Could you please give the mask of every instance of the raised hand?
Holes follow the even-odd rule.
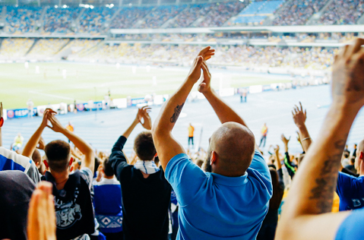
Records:
[[[37,148],[43,150],[45,149],[45,145],[46,145],[44,140],[41,136],[40,139],[39,139]]]
[[[138,110],[138,115],[137,117],[139,121],[144,128],[148,130],[151,130],[152,126],[152,122],[150,117],[149,114],[151,108],[146,106]]]
[[[215,54],[215,50],[210,47],[206,47],[200,51],[198,55],[195,59],[193,63],[192,67],[189,74],[188,75],[188,79],[195,83],[199,80],[201,76],[201,72],[202,64],[203,62],[209,59]]]
[[[204,58],[202,59],[206,61],[210,59],[215,53],[215,49],[213,49],[209,46],[203,49],[199,52],[198,56],[202,56],[200,57]]]
[[[360,46],[364,45],[364,39],[358,38],[353,45],[347,45],[342,51],[339,55],[335,56],[335,60],[333,66],[333,70],[332,91],[333,103],[334,105],[346,108],[352,108],[358,111],[364,104],[364,49]]]
[[[303,109],[301,102],[299,102],[299,106],[296,105],[293,110],[292,113],[293,119],[297,127],[299,128],[305,125],[305,122],[307,118],[307,111]]]
[[[284,135],[283,133],[281,136],[281,138],[282,142],[286,145],[288,145],[288,144],[290,140],[290,138],[287,139]]]
[[[45,128],[46,126],[47,128],[48,123],[48,119],[51,114],[56,114],[58,113],[49,108],[48,108],[44,111],[43,116],[43,118],[41,124],[41,126]]]
[[[211,79],[211,74],[205,61],[203,61],[202,64],[203,75],[202,81],[199,85],[198,90],[199,92],[203,93],[203,94],[208,92],[211,91],[211,85],[210,87]]]
[[[280,147],[278,146],[280,145],[276,145],[275,149],[274,147],[274,152],[277,154],[279,154]]]
[[[54,131],[57,132],[61,132],[65,130],[65,129],[59,121],[55,116],[56,115],[50,114],[48,115],[48,119],[52,125],[52,126],[47,125],[47,127],[48,127]]]
[[[56,240],[56,221],[52,191],[52,184],[48,182],[42,181],[38,185],[32,195],[29,206],[28,219],[28,224],[27,228],[28,240]]]

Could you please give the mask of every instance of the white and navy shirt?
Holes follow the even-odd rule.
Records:
[[[99,230],[103,233],[116,233],[122,231],[123,213],[122,208],[122,204],[121,187],[119,182],[114,178],[112,179],[102,179],[101,181],[94,184],[94,202],[95,214],[97,219],[100,226]]]
[[[41,177],[37,168],[34,162],[29,158],[25,157],[7,149],[0,147],[0,171],[11,170],[18,170],[23,172],[30,177],[35,184],[39,182]]]

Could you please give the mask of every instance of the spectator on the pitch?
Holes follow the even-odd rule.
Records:
[[[354,44],[345,47],[345,50],[335,57],[335,62],[333,68],[331,94],[333,101],[324,120],[323,127],[318,135],[318,139],[314,142],[306,154],[305,159],[300,167],[300,171],[296,174],[284,205],[283,211],[278,225],[276,238],[284,240],[297,238],[314,240],[319,239],[360,239],[362,236],[362,223],[364,220],[364,210],[346,211],[339,213],[331,213],[334,192],[341,163],[341,158],[350,129],[359,111],[364,106],[364,64],[362,60],[364,55],[361,47],[364,43],[364,39],[357,39]]]
[[[177,196],[179,207],[179,231],[176,239],[227,239],[231,238],[240,239],[255,239],[268,210],[269,200],[272,195],[272,185],[268,168],[261,154],[255,150],[255,141],[253,133],[248,129],[244,121],[227,105],[217,96],[210,86],[211,76],[205,61],[215,54],[208,46],[199,53],[187,78],[180,89],[168,100],[162,109],[153,127],[153,136],[157,151],[163,168],[166,172],[166,177],[171,184]],[[203,72],[203,80],[199,87],[199,91],[203,93],[215,111],[223,125],[212,134],[208,155],[211,163],[212,173],[204,172],[190,160],[184,149],[172,136],[171,132],[181,112],[187,98],[195,83],[200,79],[202,68]]]
[[[355,158],[356,158],[357,154],[357,144],[354,144],[354,148],[352,156]]]
[[[24,141],[24,137],[20,134],[22,133],[18,133],[18,134],[14,139],[12,150],[18,153],[20,153],[20,150],[22,146]]]
[[[274,168],[270,167],[269,169],[272,181],[273,189],[273,194],[269,204],[269,209],[267,214],[262,224],[262,226],[257,237],[257,240],[274,240],[275,236],[275,233],[278,221],[278,210],[280,207],[284,192],[285,187],[283,179],[283,174],[282,170],[281,161],[279,157],[279,147],[278,144],[274,150]]]
[[[56,140],[51,142],[46,145],[45,150],[46,159],[45,163],[50,170],[41,179],[52,183],[57,223],[57,239],[72,239],[78,237],[84,237],[87,239],[89,234],[93,233],[95,229],[93,208],[92,203],[93,190],[92,183],[95,159],[93,150],[90,145],[74,134],[62,126],[56,117],[54,116],[55,112],[49,109],[47,109],[43,117],[42,123],[26,144],[23,151],[23,156],[29,156],[33,153],[45,127],[49,127],[54,131],[62,134],[73,142],[73,143],[84,155],[84,157],[81,170],[76,170],[70,174],[70,166],[72,165],[71,156],[71,149],[69,144],[61,140]],[[48,120],[52,126],[46,126]]]
[[[260,141],[259,147],[261,147],[262,144],[264,148],[266,144],[266,140],[268,132],[268,128],[265,122],[262,128],[261,130],[261,134],[262,134]]]
[[[191,143],[192,145],[193,147],[194,145],[194,133],[195,129],[192,125],[191,122],[188,127],[188,145],[189,147]]]
[[[122,225],[123,217],[122,206],[121,204],[122,200],[120,183],[115,179],[113,169],[109,160],[110,159],[105,159],[100,168],[99,174],[103,175],[101,181],[94,184],[94,202],[95,214],[97,219],[100,226],[99,230],[104,234],[107,240],[118,240],[123,239]]]
[[[156,155],[156,151],[152,137],[152,133],[148,131],[141,132],[135,139],[134,146],[135,153],[140,160],[137,160],[134,165],[129,165],[122,150],[129,136],[135,127],[140,123],[145,129],[150,130],[152,126],[151,120],[148,113],[149,109],[145,107],[138,110],[136,118],[131,125],[116,142],[113,147],[109,160],[112,165],[114,173],[119,181],[121,186],[123,217],[123,232],[125,240],[134,239],[155,239],[168,240],[169,223],[168,212],[170,204],[171,187],[164,176],[164,171],[156,166],[154,162]]]

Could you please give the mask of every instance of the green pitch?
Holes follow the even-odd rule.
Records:
[[[169,94],[174,92],[185,78],[190,70],[183,68],[154,68],[140,67],[124,66],[91,64],[69,63],[30,63],[27,69],[24,63],[15,63],[13,64],[0,64],[0,101],[2,101],[5,109],[20,108],[25,108],[27,100],[32,99],[35,106],[42,105],[53,104],[62,102],[71,103],[75,100],[78,102],[86,102],[90,100],[103,100],[105,95],[110,91],[112,98],[137,97],[143,97],[148,94]],[[264,84],[289,82],[290,80],[284,77],[260,76],[245,76],[236,72],[232,73],[228,71],[211,69],[213,77],[213,86],[216,90],[221,87],[225,88],[230,87],[240,87]]]

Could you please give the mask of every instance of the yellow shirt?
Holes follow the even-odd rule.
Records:
[[[190,137],[194,137],[194,127],[193,126],[189,126],[188,129],[188,136]]]

